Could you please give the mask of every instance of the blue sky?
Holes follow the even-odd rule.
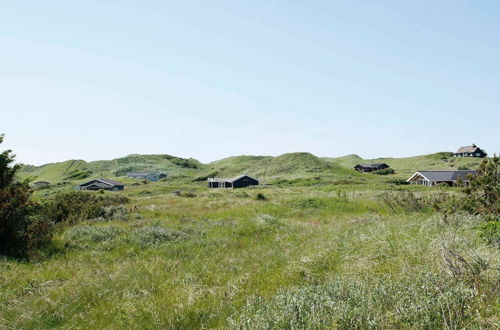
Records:
[[[338,156],[354,153],[366,158],[388,156],[401,157],[454,149],[474,142],[492,154],[499,151],[500,93],[500,2],[483,0],[415,1],[364,0],[293,1],[289,0],[219,1],[88,0],[84,1],[0,1],[0,132],[6,133],[5,147],[13,148],[20,162],[39,164],[76,158],[88,160],[109,159],[133,153],[165,153],[183,157],[193,157],[205,162],[239,154],[278,155],[286,152],[307,151],[320,156]]]

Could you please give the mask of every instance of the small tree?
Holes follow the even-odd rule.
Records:
[[[499,182],[500,176],[499,168],[500,164],[500,159],[497,155],[490,159],[484,159],[479,166],[476,176],[470,178],[470,186],[466,188],[466,192],[469,198],[466,206],[472,213],[485,215],[494,220],[498,221],[500,214],[500,186]]]
[[[51,225],[47,218],[43,216],[43,212],[40,212],[41,206],[34,203],[31,199],[32,192],[27,182],[15,182],[15,175],[20,166],[13,164],[15,157],[10,149],[0,153],[0,254],[22,257],[29,256],[34,251],[47,243],[51,236]],[[3,141],[4,136],[0,135],[0,145]]]

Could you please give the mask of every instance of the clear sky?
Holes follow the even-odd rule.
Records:
[[[428,0],[416,1],[384,0],[310,0],[195,1],[141,0],[43,0],[0,0],[0,132],[6,133],[5,147],[14,148],[18,161],[35,164],[78,158],[88,160],[109,159],[133,153],[165,153],[183,157],[193,157],[205,162],[240,154],[277,155],[287,152],[307,151],[320,156],[338,156],[354,153],[366,158],[409,156],[446,150],[455,151],[459,146],[476,143],[492,154],[500,151],[500,0]]]

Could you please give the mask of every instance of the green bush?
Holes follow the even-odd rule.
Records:
[[[390,184],[397,185],[406,185],[410,184],[405,180],[407,179],[395,178],[391,178],[393,179],[388,179],[386,182]]]
[[[27,182],[16,183],[14,178],[19,166],[13,165],[14,157],[9,149],[0,154],[0,254],[18,257],[28,257],[34,254],[49,242],[52,235],[52,224],[49,219],[44,215],[47,213],[41,212],[42,207],[31,199],[32,191]],[[0,145],[3,141],[3,135],[0,135]]]
[[[74,223],[85,220],[102,217],[105,215],[105,207],[123,204],[128,202],[128,198],[121,195],[100,195],[90,192],[62,192],[56,194],[52,199],[47,202],[47,211],[54,223]]]
[[[130,237],[131,241],[140,245],[144,247],[156,246],[164,243],[181,239],[187,237],[187,235],[185,232],[165,227],[159,226],[146,226],[133,231]]]
[[[371,172],[374,174],[381,175],[386,175],[393,174],[395,173],[394,169],[390,168],[385,168],[387,169],[383,169]]]
[[[262,201],[266,201],[267,199],[267,198],[264,194],[260,193],[258,193],[255,198],[256,198],[256,200]]]
[[[479,236],[487,242],[487,243],[500,247],[500,222],[496,221],[489,221],[485,223],[480,225],[478,229],[479,229]]]
[[[102,207],[102,214],[100,217],[90,220],[101,222],[117,220],[120,221],[128,221],[134,219],[141,219],[142,215],[139,213],[132,213],[123,205],[111,205],[109,206]]]

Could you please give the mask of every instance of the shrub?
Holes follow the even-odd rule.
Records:
[[[130,240],[144,247],[154,246],[159,245],[163,243],[178,240],[187,237],[187,235],[185,232],[172,229],[166,227],[158,226],[146,226],[133,231],[130,237]]]
[[[20,165],[12,165],[14,161],[14,157],[9,149],[0,154],[0,254],[18,257],[28,257],[34,254],[49,241],[52,235],[52,226],[50,222],[44,215],[44,213],[39,212],[41,207],[31,200],[32,191],[27,182],[15,183],[14,178],[16,173]],[[3,141],[3,135],[0,135],[0,145]]]
[[[188,168],[193,169],[199,168],[199,163],[197,160],[193,159],[186,159],[174,157],[173,157],[169,160],[174,164],[180,166],[184,168]]]
[[[479,166],[476,177],[470,177],[470,186],[466,188],[467,198],[460,202],[459,206],[471,213],[484,215],[492,220],[499,221],[500,209],[500,173],[499,169],[500,165],[500,158],[496,156],[491,159],[484,159]]]
[[[371,172],[374,174],[381,175],[386,175],[393,174],[395,173],[394,169],[390,168],[386,168],[384,169],[383,169]]]
[[[63,193],[58,193],[47,203],[48,213],[54,223],[74,223],[84,220],[86,220],[105,216],[105,207],[123,204],[128,202],[128,198],[121,195],[98,195],[91,192],[67,192]]]
[[[107,206],[102,208],[102,215],[97,218],[91,220],[96,221],[111,221],[115,220],[122,221],[128,221],[132,219],[142,219],[142,215],[139,213],[132,213],[123,205],[113,205]]]
[[[386,182],[390,184],[397,185],[406,185],[410,184],[404,179],[398,178],[391,178],[393,179],[388,179]]]
[[[255,198],[256,198],[256,200],[262,201],[266,201],[267,199],[267,198],[264,194],[260,193],[258,193]]]
[[[181,192],[181,196],[184,197],[193,198],[197,196],[194,192]]]
[[[500,247],[500,222],[496,221],[489,221],[483,224],[482,224],[478,227],[479,231],[479,236],[487,242],[487,243]]]

